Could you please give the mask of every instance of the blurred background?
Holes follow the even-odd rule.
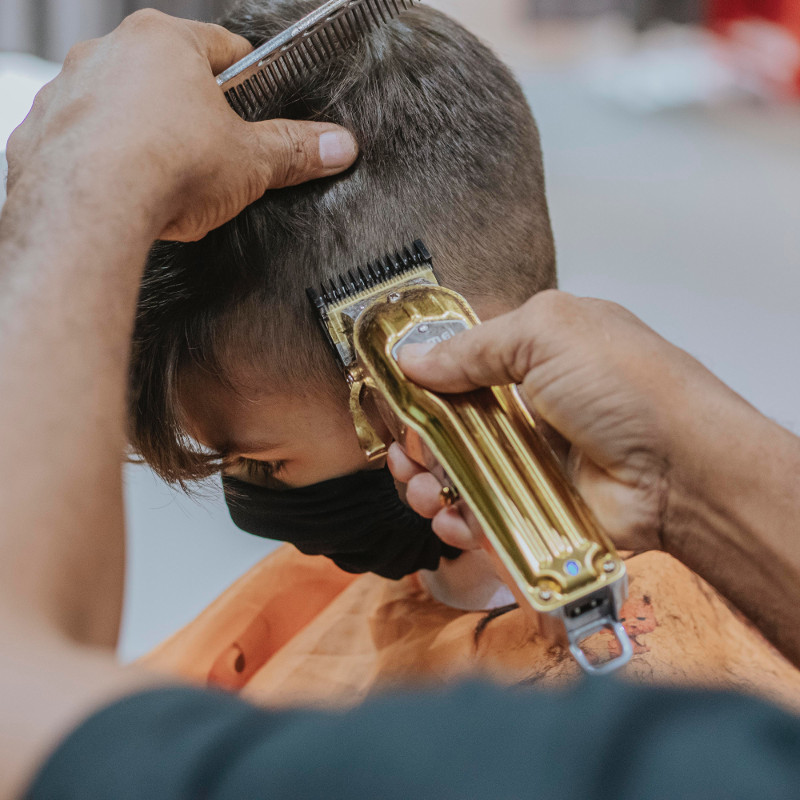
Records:
[[[610,298],[628,307],[665,336],[691,352],[766,414],[800,434],[800,311],[800,105],[800,1],[785,0],[429,0],[487,40],[513,68],[526,91],[541,129],[562,288],[578,294]],[[213,485],[191,500],[167,487],[142,466],[127,470],[130,559],[124,630],[120,650],[126,660],[141,654],[190,619],[241,573],[271,550],[273,545],[235,530]],[[23,119],[38,88],[58,71],[58,64],[74,41],[107,33],[126,14],[145,4],[182,16],[212,20],[228,5],[223,0],[0,0],[0,152],[13,127]]]

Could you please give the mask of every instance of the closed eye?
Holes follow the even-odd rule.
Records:
[[[237,464],[243,468],[249,477],[255,478],[259,478],[267,480],[278,476],[284,468],[286,463],[285,461],[263,461],[241,457],[237,459]]]

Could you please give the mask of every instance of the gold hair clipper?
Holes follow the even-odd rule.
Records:
[[[632,645],[620,621],[620,609],[628,593],[625,564],[565,474],[554,453],[538,431],[515,386],[492,387],[463,394],[444,395],[428,391],[406,378],[396,362],[399,349],[406,344],[444,341],[480,322],[463,296],[439,285],[428,251],[419,240],[411,248],[340,276],[340,280],[307,292],[350,385],[350,407],[361,446],[370,461],[385,457],[386,446],[371,424],[364,406],[367,391],[393,436],[413,458],[426,466],[442,482],[442,501],[457,504],[471,528],[481,530],[496,567],[519,602],[545,630],[564,640],[580,665],[589,674],[607,673],[625,664],[632,655]],[[620,655],[602,664],[591,663],[580,642],[601,629],[609,629],[619,641]]]

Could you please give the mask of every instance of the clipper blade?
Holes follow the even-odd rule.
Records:
[[[412,245],[376,261],[341,274],[335,279],[322,284],[318,289],[310,288],[306,291],[331,346],[340,364],[345,371],[354,366],[355,360],[352,340],[353,326],[362,312],[377,296],[390,293],[402,287],[415,284],[439,285],[433,269],[431,256],[422,241],[417,240]]]
[[[311,71],[331,61],[336,55],[349,48],[366,33],[387,23],[405,10],[413,7],[421,0],[330,0],[316,10],[255,50],[217,77],[217,81],[233,109],[246,120],[257,119],[261,110],[269,106],[271,100],[298,86]]]

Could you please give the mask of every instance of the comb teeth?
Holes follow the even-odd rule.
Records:
[[[412,245],[380,259],[342,274],[335,279],[322,284],[319,289],[307,288],[307,295],[315,308],[320,309],[342,301],[379,286],[424,264],[430,265],[432,261],[430,254],[422,241],[416,240]]]
[[[285,91],[295,89],[309,72],[348,48],[369,31],[386,23],[421,0],[330,0],[318,9],[265,44],[221,74],[217,79],[231,107],[246,120],[255,120],[272,98]]]

